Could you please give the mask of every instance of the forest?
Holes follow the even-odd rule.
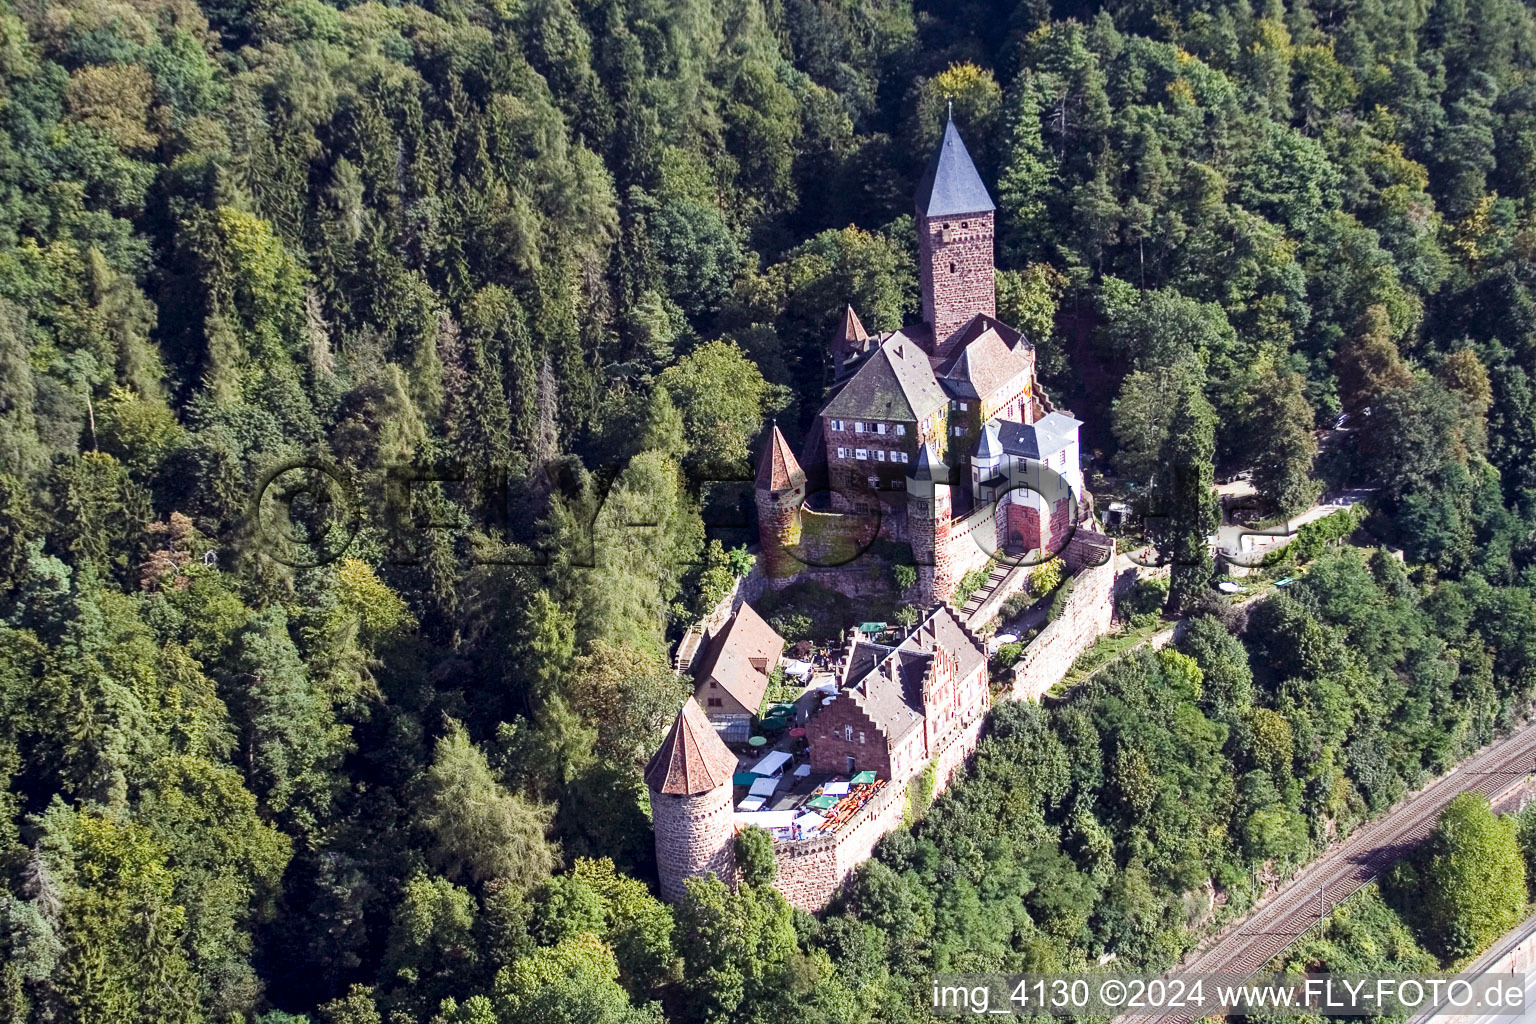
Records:
[[[1115,952],[1124,964],[1166,965],[1226,908],[1520,717],[1536,689],[1536,227],[1536,18],[1519,0],[958,0],[366,0],[0,0],[0,1012],[10,1021],[505,1024],[922,1020],[928,970],[1047,968]],[[1236,619],[1204,614],[1176,650],[1127,658],[1062,705],[1002,707],[969,775],[882,848],[820,921],[787,908],[747,836],[740,889],[703,881],[675,908],[658,902],[642,765],[689,690],[669,666],[669,643],[744,572],[750,455],[769,416],[798,442],[831,379],[827,341],[846,302],[872,331],[898,327],[918,311],[911,195],[949,104],[998,206],[998,314],[1030,335],[1050,393],[1081,418],[1096,467],[1159,493],[1162,465],[1189,466],[1195,484],[1247,467],[1268,511],[1290,512],[1345,483],[1373,487],[1371,532],[1406,555],[1325,554],[1300,586]],[[1169,610],[1200,610],[1209,572],[1176,567]],[[1442,963],[1466,952],[1442,921],[1404,923]],[[1172,521],[1174,546],[1208,531],[1203,500]]]

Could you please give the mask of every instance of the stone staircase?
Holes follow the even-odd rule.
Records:
[[[970,622],[970,617],[974,615],[1013,571],[1024,567],[1004,562],[993,565],[986,580],[968,599],[960,614],[963,621]]]

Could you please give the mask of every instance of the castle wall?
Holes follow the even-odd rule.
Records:
[[[712,791],[695,796],[682,796],[650,792],[658,869],[663,899],[674,903],[684,895],[684,879],[713,872],[730,885],[735,879],[733,844],[734,832],[731,785],[723,785]]]
[[[1015,666],[1011,694],[1016,699],[1037,699],[1064,676],[1078,656],[1110,627],[1113,616],[1116,570],[1112,539],[1106,537],[1107,548],[1098,540],[1100,536],[1079,531],[1063,553],[1064,560],[1076,570],[1072,590],[1059,617],[1047,625],[1025,649],[1023,656]],[[1102,556],[1108,559],[1100,564],[1092,563]]]

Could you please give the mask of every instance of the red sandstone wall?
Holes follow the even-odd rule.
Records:
[[[1063,677],[1077,657],[1109,628],[1112,620],[1115,583],[1115,564],[1112,556],[1109,561],[1101,565],[1086,565],[1075,573],[1073,587],[1061,616],[1045,627],[1027,647],[1021,660],[1015,665],[1012,695],[1015,699],[1036,699]],[[1084,554],[1084,546],[1075,537],[1065,553],[1069,564]]]
[[[919,218],[920,266],[924,321],[933,326],[936,355],[950,354],[938,348],[948,336],[979,313],[995,316],[994,213],[934,219]]]
[[[652,811],[659,876],[663,899],[674,902],[682,897],[684,880],[714,872],[729,884],[734,884],[733,824],[732,787],[727,785],[705,794],[689,797],[651,793]]]

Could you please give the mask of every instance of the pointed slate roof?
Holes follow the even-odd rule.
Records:
[[[901,332],[894,332],[860,368],[823,410],[823,417],[916,422],[947,405],[947,399],[934,376],[931,364],[925,352],[911,339]]]
[[[688,697],[666,738],[645,769],[644,778],[650,789],[659,793],[679,795],[698,795],[731,783],[737,760],[720,738],[693,697]]]
[[[924,443],[919,451],[911,479],[922,481],[931,481],[939,483],[948,483],[949,477],[948,467],[935,450],[931,441]]]
[[[918,212],[929,217],[936,217],[993,211],[995,207],[952,120],[946,124],[942,141],[919,182],[915,197]]]
[[[756,486],[776,492],[785,491],[805,483],[805,475],[790,448],[784,436],[775,423],[771,427],[769,436],[760,459],[756,479]]]

